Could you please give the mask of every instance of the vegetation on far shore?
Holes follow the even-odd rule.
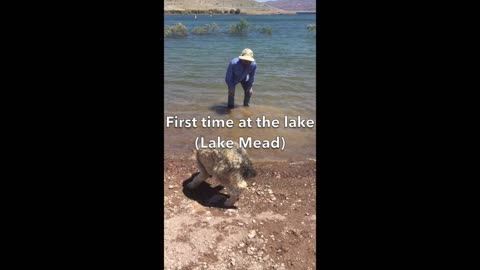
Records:
[[[170,10],[164,11],[164,14],[240,14],[241,12],[242,11],[238,8],[236,9],[230,9],[228,10],[224,9],[222,10],[218,9],[198,10]]]
[[[218,33],[222,32],[218,24],[215,22],[212,24],[206,24],[202,27],[198,26],[194,27],[190,33],[188,28],[184,24],[180,23],[173,25],[164,25],[164,38],[183,37],[190,35],[188,34],[202,35]],[[231,25],[224,32],[234,35],[248,35],[249,30],[258,32],[259,33],[267,35],[272,35],[272,27],[255,26],[255,25],[250,26],[247,20],[240,18],[240,23]]]

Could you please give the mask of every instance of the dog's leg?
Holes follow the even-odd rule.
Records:
[[[241,194],[247,186],[246,182],[243,179],[243,178],[238,175],[234,175],[230,180],[229,178],[229,185],[226,187],[229,193],[230,197],[226,200],[224,204],[227,208],[232,206],[238,201]]]
[[[207,173],[207,172],[204,167],[200,162],[201,161],[197,161],[198,166],[200,170],[200,172],[191,182],[187,184],[187,188],[191,189],[195,189],[197,187],[204,181],[211,176]]]
[[[224,203],[224,204],[226,207],[230,207],[234,205],[238,200],[241,192],[237,187],[229,187],[228,190],[230,196]]]

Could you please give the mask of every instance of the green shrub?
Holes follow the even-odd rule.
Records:
[[[234,14],[235,10],[236,9],[232,9],[228,12],[231,14]]]
[[[240,13],[240,9],[238,7],[235,11],[235,14],[239,14]]]
[[[270,27],[259,27],[255,29],[258,32],[264,34],[271,35],[272,33],[272,28]]]
[[[178,24],[171,26],[167,26],[169,25],[164,26],[164,37],[183,37],[188,35],[188,28],[184,25],[182,23],[178,23]]]
[[[169,26],[164,26],[164,37],[167,38],[165,37],[170,37],[172,36],[172,32]]]
[[[217,32],[219,31],[219,27],[217,23],[214,22],[212,25],[207,24],[206,23],[204,27],[198,27],[200,26],[195,27],[192,31],[193,34],[208,34],[212,33]]]
[[[244,35],[247,34],[249,25],[247,21],[245,19],[241,18],[239,24],[231,25],[228,32],[232,34]]]
[[[219,32],[220,29],[217,23],[215,21],[211,26],[211,31],[214,32]]]

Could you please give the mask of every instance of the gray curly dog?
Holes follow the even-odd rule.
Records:
[[[226,188],[230,196],[223,204],[227,207],[231,207],[237,202],[241,194],[247,186],[245,179],[249,179],[256,176],[256,171],[245,149],[241,148],[235,143],[233,148],[205,149],[201,149],[197,151],[197,163],[200,173],[186,186],[190,189],[194,189],[200,185],[200,183],[213,176],[218,182]]]

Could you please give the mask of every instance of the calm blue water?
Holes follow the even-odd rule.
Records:
[[[218,136],[236,141],[241,137],[262,140],[274,140],[277,136],[284,137],[286,144],[284,151],[273,149],[247,149],[252,159],[293,160],[302,160],[315,157],[315,129],[305,128],[260,128],[238,128],[239,120],[250,118],[254,121],[257,117],[266,116],[268,120],[278,119],[283,125],[285,115],[291,117],[300,116],[304,119],[312,119],[316,122],[315,114],[316,78],[316,34],[307,30],[307,25],[316,23],[316,14],[304,14],[300,15],[221,15],[199,15],[196,20],[193,15],[166,15],[164,24],[169,25],[183,23],[189,29],[189,35],[184,38],[166,38],[164,43],[165,89],[164,95],[165,109],[164,124],[166,116],[176,116],[183,119],[206,118],[227,120],[231,119],[235,121],[235,128],[181,128],[165,127],[165,156],[181,156],[190,155],[197,137],[203,136],[208,140]],[[237,84],[235,103],[240,106],[230,111],[226,111],[227,89],[224,80],[227,66],[231,59],[239,55],[244,48],[252,49],[258,66],[253,95],[251,99],[251,107],[247,108],[242,107],[243,97],[243,89]],[[237,36],[226,33],[230,25],[239,23],[241,18],[246,19],[251,27],[272,27],[272,34],[267,36],[250,30],[247,36]],[[216,22],[220,28],[220,33],[208,35],[195,35],[191,33],[195,26],[202,26]]]

